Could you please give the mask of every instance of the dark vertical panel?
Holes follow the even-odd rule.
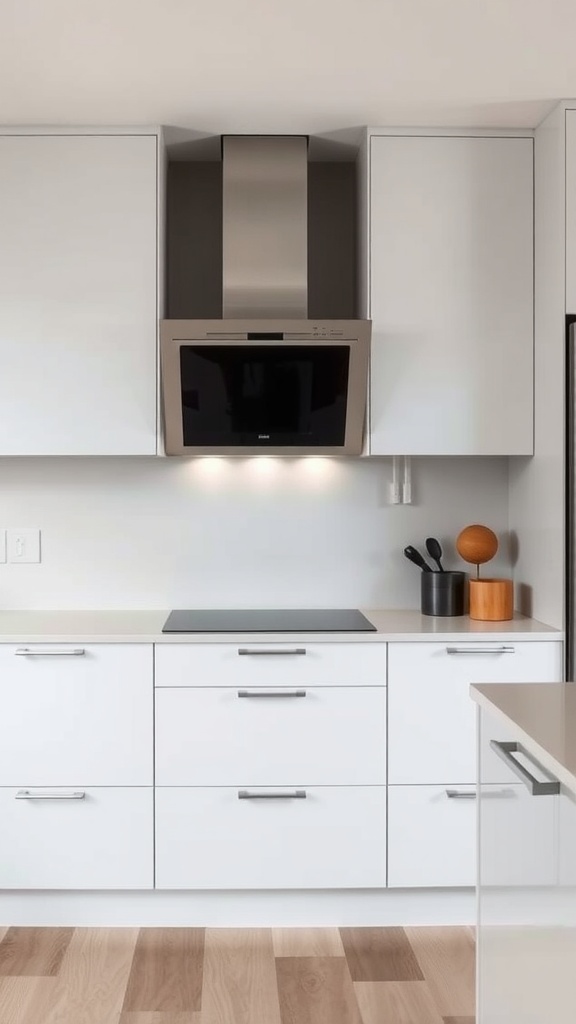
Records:
[[[308,242],[309,248],[308,269],[309,281],[308,314],[310,318],[352,318],[357,315],[356,299],[357,229],[356,164],[344,162],[335,163],[311,162],[309,166],[308,185]]]
[[[215,162],[182,162],[169,163],[167,182],[167,317],[172,319],[187,318],[220,318],[222,314],[222,164]]]

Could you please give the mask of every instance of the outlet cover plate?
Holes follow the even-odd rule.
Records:
[[[38,563],[41,561],[40,538],[40,530],[35,528],[23,528],[19,529],[9,529],[7,532],[7,559],[9,563]]]

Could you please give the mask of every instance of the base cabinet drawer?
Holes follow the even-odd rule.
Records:
[[[368,787],[322,787],[284,790],[223,788],[158,788],[156,792],[156,887],[160,889],[254,889],[384,887],[386,883],[386,787]]]
[[[218,643],[155,644],[155,687],[228,686],[334,686],[369,685],[384,686],[386,682],[386,644],[379,642],[312,642],[301,636],[290,642],[255,642],[250,640],[239,643],[222,642]]]
[[[474,886],[476,881],[476,822],[477,800],[476,786],[390,786],[388,792],[388,886],[393,887],[447,887]],[[521,816],[524,798],[523,787],[518,785],[492,785],[483,787],[483,798],[499,816],[506,815]]]
[[[149,889],[153,887],[153,787],[133,788],[89,788],[74,786],[67,788],[0,788],[0,889]]]
[[[384,687],[330,687],[273,689],[253,688],[201,688],[159,689],[156,694],[156,783],[161,786],[182,785],[195,786],[262,785],[287,785],[308,783],[319,786],[346,785],[384,785],[386,781],[386,691]]]
[[[494,643],[482,640],[477,642],[463,641],[456,643],[389,643],[388,688],[389,742],[388,780],[391,785],[448,785],[452,781],[462,784],[474,783],[476,779],[476,713],[468,692],[471,684],[477,682],[554,682],[562,679],[562,644],[558,641]],[[491,774],[485,780],[494,783],[506,782],[507,774],[494,756]]]
[[[149,644],[24,644],[20,645],[0,645],[0,691],[2,711],[0,718],[0,786],[65,786],[72,777],[94,786],[140,787],[153,785],[153,646]]]

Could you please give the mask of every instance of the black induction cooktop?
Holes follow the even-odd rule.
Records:
[[[230,632],[237,633],[248,632],[269,633],[288,632],[362,632],[375,631],[376,627],[357,609],[195,609],[191,610],[172,610],[161,632],[166,633],[221,633]]]

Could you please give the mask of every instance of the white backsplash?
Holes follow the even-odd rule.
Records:
[[[484,575],[511,574],[508,552],[508,466],[506,458],[430,458],[413,460],[413,506],[388,505],[391,460],[55,459],[0,459],[0,527],[40,527],[42,531],[42,561],[40,565],[0,565],[0,608],[60,608],[283,607],[344,607],[418,608],[420,571],[403,557],[402,549],[410,543],[424,551],[425,536],[438,536],[445,550],[444,568],[467,569],[454,552],[454,539],[462,527],[475,522],[488,524],[501,538],[501,550]]]

